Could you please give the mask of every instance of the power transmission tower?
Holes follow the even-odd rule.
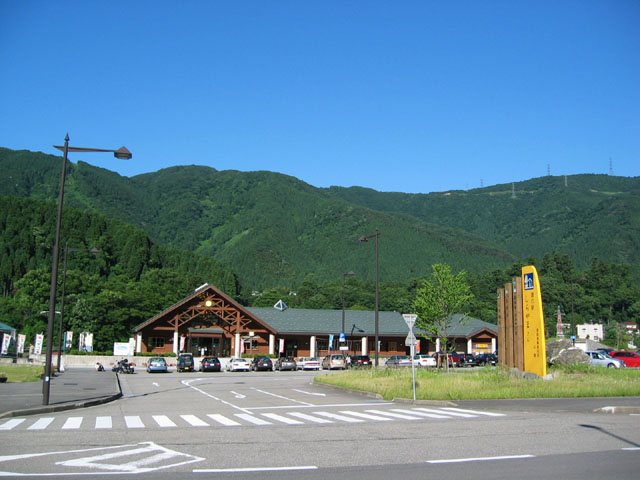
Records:
[[[515,183],[512,183],[512,193],[511,197],[514,198],[516,198],[515,185]]]
[[[613,164],[611,157],[609,159],[609,175],[612,176],[614,175]]]

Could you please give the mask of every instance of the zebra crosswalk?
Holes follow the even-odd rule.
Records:
[[[202,414],[149,415],[99,416],[92,417],[76,416],[58,418],[51,416],[36,418],[12,418],[0,423],[0,431],[21,430],[28,431],[59,430],[107,430],[119,428],[130,429],[163,429],[197,427],[203,428],[222,427],[289,425],[320,424],[355,424],[367,422],[384,422],[404,420],[415,421],[423,421],[427,419],[447,420],[459,418],[500,417],[505,414],[448,407],[438,408],[412,407],[414,408],[390,408],[386,409],[374,408],[362,410],[340,410],[332,411],[311,409],[305,412],[297,411],[281,412],[220,414],[216,413]]]

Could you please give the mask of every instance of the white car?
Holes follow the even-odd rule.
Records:
[[[250,371],[251,363],[247,359],[241,358],[231,358],[226,366],[226,370],[231,372],[236,371]]]
[[[413,360],[414,366],[419,367],[436,367],[436,359],[434,355],[415,355]]]
[[[591,365],[598,366],[604,366],[610,368],[623,368],[627,365],[621,360],[610,356],[607,353],[599,351],[587,351],[586,354],[590,357],[591,361]]]
[[[314,357],[299,357],[296,361],[298,370],[320,370],[321,366],[319,358]]]

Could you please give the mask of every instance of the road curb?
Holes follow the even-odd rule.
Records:
[[[377,399],[378,400],[384,400],[383,396],[379,394],[360,390],[353,389],[348,387],[345,387],[317,382],[314,381],[313,384],[319,386],[325,387],[331,389],[357,394],[359,395]]]

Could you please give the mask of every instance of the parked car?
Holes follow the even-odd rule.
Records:
[[[386,362],[386,366],[394,368],[403,367],[411,367],[411,360],[409,356],[405,355],[395,355],[388,358]]]
[[[497,365],[498,360],[496,355],[495,354],[485,353],[481,353],[477,355],[476,356],[477,361],[478,359],[479,365],[486,365],[488,364],[493,365]]]
[[[195,364],[193,356],[191,353],[184,353],[179,355],[177,361],[176,366],[178,372],[193,371],[195,370]]]
[[[353,368],[371,368],[372,364],[371,358],[367,355],[351,355],[347,361],[347,366]]]
[[[280,371],[289,370],[297,370],[297,365],[295,360],[291,357],[279,357],[275,363],[275,369]]]
[[[316,357],[299,357],[296,361],[298,371],[299,370],[320,370],[321,366],[320,360]]]
[[[460,361],[459,366],[468,367],[474,367],[480,365],[480,363],[478,359],[472,354],[467,353],[463,354],[460,354]]]
[[[322,368],[327,370],[336,369],[345,369],[346,365],[345,359],[342,355],[336,354],[332,354],[323,358],[322,363]]]
[[[607,354],[603,352],[599,351],[588,351],[584,352],[589,356],[591,360],[591,364],[595,366],[604,366],[610,368],[622,368],[626,366],[624,362],[620,359],[614,358]]]
[[[420,354],[422,355],[415,355],[414,358],[414,365],[417,367],[435,367],[436,365],[436,359],[434,355],[426,355]]]
[[[251,363],[251,370],[256,371],[273,371],[273,363],[271,359],[267,357],[255,357]]]
[[[640,368],[640,354],[634,352],[628,351],[615,351],[608,354],[613,358],[621,360],[625,363],[626,367],[631,367]]]
[[[220,360],[216,357],[204,357],[201,362],[200,371],[205,372],[211,371],[214,372],[221,372],[221,365]]]
[[[227,365],[226,370],[231,372],[238,371],[250,371],[251,363],[247,359],[241,358],[231,358]]]
[[[160,357],[151,357],[147,363],[147,373],[157,372],[161,372],[166,373],[168,372],[168,367],[166,362],[164,358]]]

